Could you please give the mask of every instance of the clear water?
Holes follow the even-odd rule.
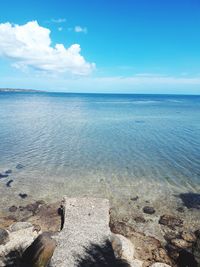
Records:
[[[154,199],[165,192],[173,194],[179,192],[200,192],[200,96],[126,95],[74,94],[50,93],[0,93],[0,172],[12,168],[14,181],[11,189],[7,189],[0,179],[1,194],[5,194],[4,199],[7,201],[22,191],[27,193],[34,198],[38,197],[55,198],[64,194],[73,195],[92,195],[104,196],[118,200],[138,194]],[[23,164],[25,168],[18,170],[14,167],[19,163]]]

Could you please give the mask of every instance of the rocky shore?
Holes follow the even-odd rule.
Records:
[[[178,215],[164,214],[160,216],[157,222],[154,221],[154,227],[158,227],[161,238],[146,234],[142,231],[138,231],[139,227],[135,227],[136,224],[148,227],[148,223],[146,224],[147,217],[152,216],[152,222],[155,215],[154,207],[149,206],[145,206],[143,210],[144,215],[143,216],[134,217],[135,224],[127,217],[118,219],[112,207],[110,210],[110,226],[111,232],[126,238],[133,245],[135,258],[138,260],[140,266],[146,267],[158,262],[167,264],[170,266],[198,266],[200,263],[200,228],[198,228],[191,230]],[[60,207],[60,201],[49,204],[42,200],[39,200],[22,206],[12,205],[5,211],[0,214],[0,259],[5,255],[5,247],[7,252],[18,245],[23,249],[32,243],[35,238],[40,234],[47,231],[53,234],[57,234],[62,229],[63,221],[62,209]],[[1,261],[0,266],[6,266]]]

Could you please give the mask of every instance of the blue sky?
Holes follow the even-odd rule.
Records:
[[[200,0],[170,0],[166,1],[154,0],[67,0],[33,0],[28,1],[20,0],[1,0],[0,5],[0,87],[10,87],[44,89],[52,91],[127,93],[175,93],[200,94]]]

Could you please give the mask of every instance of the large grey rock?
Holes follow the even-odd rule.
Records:
[[[109,202],[107,199],[93,198],[69,198],[65,197],[63,203],[64,208],[65,212],[64,217],[64,226],[62,230],[56,238],[57,244],[52,260],[52,266],[60,267],[64,267],[68,266],[72,267],[76,266],[77,255],[84,256],[85,248],[89,247],[91,243],[101,245],[108,238],[110,234],[109,223]]]
[[[33,231],[33,227],[28,227],[30,228],[23,229],[9,233],[9,241],[4,245],[0,245],[0,267],[7,266],[5,259],[6,260],[12,260],[10,259],[9,258],[9,254],[13,254],[11,253],[16,252],[24,251],[35,239],[38,235],[39,234],[35,231]]]
[[[17,222],[13,224],[9,227],[9,231],[12,232],[14,232],[19,230],[26,229],[32,227],[33,229],[33,225],[29,222]]]
[[[125,260],[129,262],[129,263],[133,261],[134,257],[135,249],[131,241],[125,237],[119,234],[113,234],[111,237],[112,246],[115,253],[117,257]]]

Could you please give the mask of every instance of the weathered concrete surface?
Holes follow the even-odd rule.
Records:
[[[107,199],[93,198],[69,198],[65,197],[63,203],[65,211],[65,218],[64,227],[60,233],[55,238],[57,242],[57,247],[55,251],[51,262],[52,266],[61,267],[72,267],[76,266],[76,258],[77,254],[83,256],[86,247],[93,243],[101,244],[104,240],[110,236],[109,219],[109,202]]]

